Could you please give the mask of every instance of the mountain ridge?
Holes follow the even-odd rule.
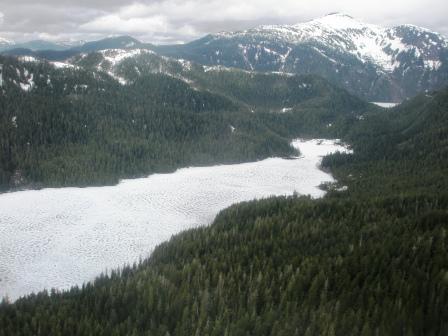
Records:
[[[422,91],[441,88],[447,83],[448,43],[443,35],[412,25],[401,25],[390,28],[386,28],[362,22],[347,15],[338,13],[329,15],[303,23],[291,25],[263,25],[251,29],[233,32],[223,32],[208,35],[200,39],[184,45],[156,47],[156,51],[168,56],[185,58],[207,65],[220,65],[238,67],[249,70],[270,71],[279,71],[303,74],[311,73],[321,75],[334,83],[367,100],[379,100],[399,102]]]
[[[80,54],[110,49],[144,49],[153,51],[161,55],[178,59],[183,59],[207,66],[222,66],[262,72],[277,72],[318,75],[368,101],[379,101],[400,102],[421,92],[441,89],[448,84],[448,40],[442,35],[424,28],[408,24],[387,28],[362,22],[346,14],[334,13],[307,22],[290,25],[264,25],[241,31],[210,34],[189,43],[180,45],[154,45],[141,42],[130,36],[122,36],[112,37],[63,50],[31,50],[24,48],[2,51],[8,55],[32,56],[54,61],[65,60]]]
[[[69,63],[50,62],[25,56],[16,58],[0,56],[3,67],[4,84],[0,92],[0,135],[0,191],[21,188],[39,188],[43,186],[78,186],[117,183],[120,178],[141,176],[154,172],[166,172],[183,166],[253,161],[271,156],[288,156],[293,152],[289,140],[296,133],[313,134],[320,130],[333,131],[326,125],[342,123],[347,117],[355,117],[374,107],[317,76],[293,76],[248,72],[237,69],[211,69],[191,62],[174,60],[143,49],[115,50],[79,55]]]

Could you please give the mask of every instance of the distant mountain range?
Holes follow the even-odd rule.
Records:
[[[86,41],[67,41],[55,42],[43,40],[34,40],[26,42],[16,42],[5,39],[0,37],[0,52],[7,52],[11,50],[24,49],[31,51],[51,50],[55,50],[59,51],[66,50],[83,45]]]
[[[145,49],[108,49],[97,52],[79,54],[68,62],[50,62],[29,56],[11,57],[0,55],[0,62],[3,66],[3,84],[0,90],[0,190],[26,186],[49,186],[107,184],[117,183],[119,178],[140,176],[155,172],[163,172],[184,166],[252,161],[273,156],[287,156],[294,153],[289,143],[291,138],[301,135],[317,134],[338,137],[338,130],[350,123],[358,123],[369,110],[380,110],[318,76],[275,73],[259,73],[238,69],[200,65],[193,62],[165,57]]]
[[[128,49],[137,48],[154,49],[155,47],[150,44],[143,43],[129,36],[121,36],[117,37],[106,38],[101,40],[88,42],[83,41],[66,43],[55,43],[46,41],[38,40],[22,43],[16,43],[9,41],[2,44],[1,39],[0,40],[0,52],[5,55],[20,56],[31,56],[52,61],[62,61],[81,53],[88,53],[96,51],[111,49]]]
[[[160,55],[189,60],[203,65],[232,67],[263,72],[279,72],[299,74],[316,74],[366,100],[399,102],[422,91],[438,89],[448,84],[448,41],[444,36],[426,29],[410,25],[403,25],[390,28],[385,28],[365,23],[344,14],[334,13],[311,21],[294,25],[278,25],[264,26],[237,32],[224,32],[207,36],[187,44],[162,46],[143,43],[129,36],[114,37],[75,46],[60,45],[53,47],[44,41],[35,41],[23,44],[0,44],[4,54],[33,56],[50,60],[65,60],[83,54],[109,49],[145,49],[153,51]]]
[[[318,74],[359,96],[369,100],[399,101],[423,91],[441,87],[448,83],[448,42],[443,36],[425,29],[409,25],[386,28],[363,23],[347,15],[335,13],[309,22],[293,25],[263,26],[248,30],[236,32],[225,32],[209,36],[185,45],[159,47],[158,51],[166,55],[190,59],[203,64],[212,65],[218,64],[251,70],[266,71],[278,71],[305,74]]]

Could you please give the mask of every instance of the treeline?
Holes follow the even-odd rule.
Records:
[[[448,184],[448,89],[437,92],[423,94],[391,110],[366,114],[363,119],[352,124],[343,138],[353,145],[355,155],[338,154],[325,157],[322,164],[326,168],[331,169],[341,184],[350,186],[348,193],[354,197],[367,197],[400,194],[406,194],[417,195],[421,193],[430,193],[437,195],[446,191]]]
[[[76,69],[56,70],[46,63],[29,63],[23,64],[12,59],[5,59],[5,88],[0,94],[0,188],[79,185],[104,184],[116,183],[119,178],[134,177],[161,171],[170,171],[182,166],[251,161],[273,156],[286,156],[294,153],[287,138],[279,135],[268,128],[260,117],[253,115],[238,103],[222,96],[204,91],[197,91],[182,81],[159,74],[148,75],[127,86],[122,86],[110,77]],[[31,82],[34,86],[30,92],[24,92],[18,84]]]
[[[99,277],[92,283],[65,293],[42,293],[19,300],[13,305],[3,303],[0,307],[0,335],[261,335],[445,335],[448,331],[448,261],[446,255],[448,240],[446,233],[448,194],[437,197],[393,198],[374,201],[339,200],[331,199],[315,201],[304,198],[279,198],[237,205],[221,213],[211,227],[189,231],[160,246],[147,261]]]
[[[291,138],[304,135],[337,136],[345,120],[363,114],[372,107],[322,79],[314,76],[289,76],[228,71],[206,72],[200,66],[192,65],[191,71],[184,70],[178,62],[153,55],[146,55],[124,62],[118,72],[122,80],[128,79],[128,85],[122,85],[105,70],[98,71],[97,67],[103,60],[101,54],[92,54],[73,66],[59,69],[45,62],[22,62],[12,58],[0,57],[0,61],[4,64],[4,86],[0,93],[0,191],[18,188],[36,188],[48,186],[78,186],[116,184],[120,178],[136,177],[156,172],[168,172],[184,166],[253,161],[272,156],[287,156],[295,153],[289,144]],[[157,67],[162,65],[190,78],[182,80],[172,75],[150,73]],[[130,74],[139,67],[146,71],[137,76]],[[292,109],[287,113],[281,113],[283,108]]]
[[[346,137],[351,139],[355,155],[335,154],[323,160],[348,187],[347,191],[332,190],[324,199],[314,200],[304,197],[283,197],[239,204],[221,212],[211,226],[184,232],[158,247],[149,259],[99,277],[93,282],[63,293],[56,292],[33,294],[12,304],[5,302],[0,306],[0,335],[275,335],[364,335],[425,335],[442,336],[448,334],[448,238],[446,233],[448,220],[448,201],[445,152],[447,121],[447,90],[423,99],[420,97],[395,110],[367,115]]]
[[[339,181],[322,200],[314,200],[304,197],[273,198],[236,205],[220,213],[211,226],[185,232],[158,247],[149,259],[99,277],[93,282],[63,293],[55,291],[33,294],[12,304],[5,301],[0,305],[0,335],[307,335],[372,335],[424,335],[443,336],[448,334],[448,237],[446,233],[448,220],[448,89],[418,97],[392,110],[382,111],[373,108],[361,115],[349,111],[331,126],[325,125],[325,107],[314,119],[307,111],[294,110],[290,118],[309,118],[317,122],[303,127],[338,134],[352,145],[355,155],[337,154],[324,158],[323,165],[334,173]],[[173,149],[173,153],[187,151],[189,145],[210,149],[209,144],[201,141],[205,132],[213,143],[214,128],[226,124],[228,137],[245,136],[249,138],[233,143],[228,153],[239,153],[244,157],[280,148],[288,142],[281,135],[293,134],[294,126],[271,113],[245,114],[235,111],[234,132],[228,125],[231,114],[223,113],[227,108],[203,111],[197,104],[187,105],[190,117],[213,116],[200,123],[181,119],[184,113],[153,113],[148,121],[138,107],[151,105],[140,95],[141,102],[124,104],[137,109],[115,110],[113,119],[108,117],[109,109],[96,109],[108,127],[101,132],[102,122],[91,136],[98,142],[98,150],[106,148],[94,134],[107,134],[106,139],[125,139],[132,128],[160,119],[153,132],[161,127],[175,138],[173,146],[186,142],[187,146]],[[134,168],[139,162],[132,162],[132,150],[111,141],[109,145],[129,160]],[[82,152],[66,155],[73,164],[80,164],[73,157],[82,157]],[[158,81],[142,81],[142,87],[156,85]],[[174,102],[163,111],[178,111]],[[130,125],[122,129],[123,123],[115,123],[122,118]],[[189,125],[187,135],[183,136],[182,125]],[[125,117],[114,118],[122,115],[131,114],[135,123]],[[226,142],[217,137],[221,151]],[[160,143],[160,150],[171,148],[165,143]],[[344,103],[336,100],[335,111]],[[236,103],[230,99],[221,97],[223,102]],[[49,147],[42,131],[42,143]],[[70,134],[69,122],[63,132]],[[271,137],[261,137],[260,129]],[[339,191],[341,186],[347,186],[347,191]],[[243,128],[247,133],[238,135]]]

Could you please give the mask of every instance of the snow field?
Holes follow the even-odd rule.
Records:
[[[262,161],[242,164],[184,168],[169,174],[156,174],[140,179],[124,180],[115,186],[79,188],[53,188],[0,194],[0,297],[8,296],[12,300],[29,293],[51,288],[66,289],[93,279],[107,269],[115,268],[148,256],[155,247],[181,231],[211,223],[218,212],[234,203],[276,195],[289,195],[296,191],[300,194],[308,194],[314,197],[321,197],[325,193],[317,187],[323,182],[334,181],[332,177],[318,168],[322,156],[338,150],[343,151],[348,150],[332,140],[315,140],[305,141],[297,140],[292,143],[301,150],[301,158],[292,159],[270,158]]]

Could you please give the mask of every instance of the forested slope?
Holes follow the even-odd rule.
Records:
[[[149,74],[131,85],[123,86],[106,74],[90,72],[75,68],[57,69],[46,63],[21,63],[11,59],[4,59],[5,69],[5,86],[0,95],[0,146],[1,150],[0,175],[0,187],[55,185],[80,185],[114,183],[121,177],[130,177],[157,171],[166,171],[182,166],[254,160],[272,155],[288,155],[292,153],[288,141],[271,132],[255,117],[227,98],[206,92],[196,91],[181,81],[159,74]],[[232,126],[238,131],[232,133]]]
[[[113,69],[106,57],[123,57],[120,50],[102,54],[89,54],[73,64],[53,64],[43,61],[24,59],[0,58],[4,66],[4,85],[0,93],[0,190],[26,187],[103,185],[117,183],[120,178],[140,176],[155,172],[167,172],[183,166],[252,161],[272,156],[288,156],[295,152],[289,144],[291,137],[301,135],[300,125],[324,125],[330,120],[337,119],[349,113],[362,113],[368,109],[367,104],[317,77],[309,76],[288,78],[282,75],[251,74],[241,71],[207,73],[197,65],[186,71],[191,79],[186,79],[181,63],[151,54],[143,54],[139,57],[126,59]],[[301,118],[293,124],[290,120],[293,111],[281,118],[280,113],[285,105],[305,111],[316,119],[312,123]],[[129,70],[138,66],[138,76]],[[319,111],[326,111],[321,119]]]
[[[423,94],[392,109],[381,113],[372,113],[364,115],[362,119],[355,122],[347,122],[349,131],[343,137],[352,144],[356,155],[348,156],[343,154],[330,156],[324,159],[323,163],[324,167],[331,168],[341,184],[350,185],[348,193],[352,196],[369,197],[396,194],[408,194],[412,195],[421,193],[438,195],[446,192],[448,184],[448,89],[428,94]]]
[[[446,335],[448,331],[448,267],[447,245],[448,199],[446,173],[447,90],[427,97],[419,97],[392,111],[373,112],[351,127],[352,132],[344,134],[356,150],[354,155],[334,155],[324,159],[324,165],[334,171],[348,187],[348,191],[331,191],[325,199],[315,200],[301,197],[275,198],[236,205],[220,213],[211,226],[182,233],[158,248],[147,261],[98,278],[95,282],[65,293],[43,293],[0,306],[1,334],[8,335],[60,334],[65,335],[350,335]]]

